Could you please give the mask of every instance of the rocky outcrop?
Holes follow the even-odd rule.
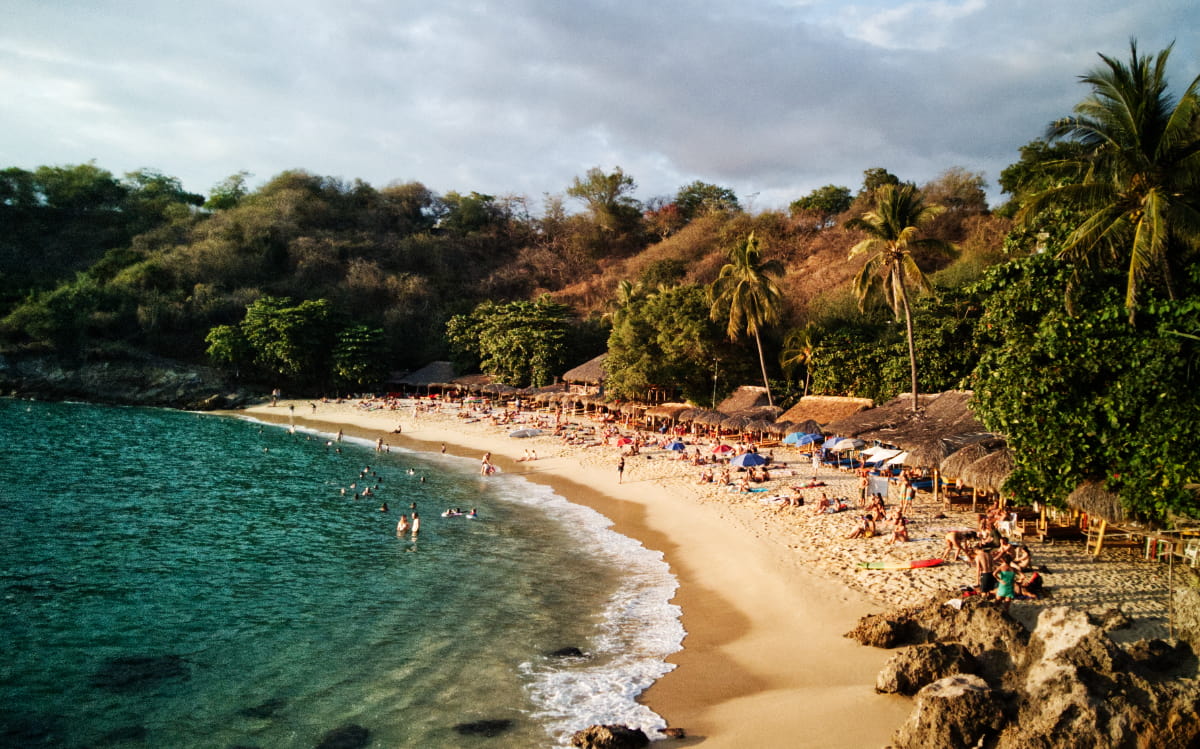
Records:
[[[1004,723],[1005,702],[981,677],[973,675],[957,675],[938,680],[922,688],[916,697],[916,706],[908,719],[895,734],[893,741],[895,747],[975,747],[988,736],[996,734]]]
[[[1191,644],[1193,651],[1200,653],[1200,570],[1184,567],[1174,570],[1175,584],[1172,590],[1172,606],[1174,614],[1174,632],[1176,637]]]
[[[881,690],[916,694],[913,713],[893,737],[892,747],[977,746],[986,749],[1017,749],[1092,746],[1200,746],[1200,663],[1187,644],[1144,640],[1125,649],[1109,638],[1106,628],[1122,623],[1124,616],[1114,613],[1092,620],[1087,614],[1060,607],[1043,610],[1032,633],[1025,630],[1000,603],[975,597],[960,600],[938,597],[924,604],[880,617],[865,618],[849,636],[868,642],[883,630],[905,633],[913,647],[894,655],[878,678]]]
[[[964,674],[974,674],[978,668],[968,648],[960,643],[929,643],[903,649],[890,658],[877,677],[876,691],[882,693],[894,693],[913,695],[924,686],[949,676]]]
[[[571,745],[583,749],[640,749],[649,745],[649,740],[645,733],[640,729],[635,728],[631,729],[623,725],[594,725],[579,731],[572,736]]]
[[[101,403],[171,407],[192,410],[209,410],[240,407],[248,401],[247,395],[233,387],[215,370],[152,357],[118,358],[68,364],[48,357],[22,357],[0,356],[0,394],[41,399],[77,399]]]

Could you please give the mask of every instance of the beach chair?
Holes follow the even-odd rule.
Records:
[[[1200,539],[1193,538],[1186,541],[1183,547],[1182,554],[1184,561],[1188,563],[1190,567],[1194,568],[1200,566]]]

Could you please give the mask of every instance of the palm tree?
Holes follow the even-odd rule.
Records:
[[[1172,268],[1200,246],[1200,76],[1194,79],[1177,102],[1168,94],[1165,69],[1173,44],[1152,58],[1138,55],[1136,41],[1132,41],[1129,64],[1101,55],[1104,64],[1080,79],[1092,87],[1092,93],[1074,108],[1075,115],[1052,123],[1047,134],[1050,139],[1070,139],[1084,146],[1078,156],[1056,165],[1068,173],[1074,169],[1082,178],[1041,192],[1020,212],[1028,220],[1049,205],[1065,205],[1081,212],[1083,219],[1067,238],[1059,256],[1080,266],[1088,260],[1127,262],[1125,306],[1133,323],[1141,282],[1148,276],[1157,277],[1174,299]]]
[[[913,184],[882,185],[875,193],[876,206],[874,210],[847,222],[847,227],[861,230],[869,236],[850,249],[849,258],[865,253],[872,253],[854,281],[854,288],[861,310],[872,296],[880,293],[898,320],[902,313],[905,320],[910,360],[912,405],[915,412],[918,408],[917,366],[908,288],[911,283],[919,291],[930,291],[930,283],[913,258],[912,252],[918,248],[951,256],[955,251],[953,246],[941,240],[917,236],[921,227],[944,209],[939,206],[925,204],[922,196]]]
[[[756,343],[769,404],[773,405],[759,330],[779,321],[782,293],[771,276],[783,276],[784,266],[776,259],[762,261],[762,248],[753,231],[745,240],[733,246],[729,252],[729,263],[724,265],[708,291],[711,305],[710,316],[713,321],[728,313],[727,334],[731,340],[736,340],[744,333],[753,334]]]
[[[803,396],[807,396],[808,392],[817,344],[816,339],[816,330],[814,325],[810,324],[804,328],[791,330],[786,337],[780,363],[789,373],[797,366],[804,366],[806,374],[803,392]]]

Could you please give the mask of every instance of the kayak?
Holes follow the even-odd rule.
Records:
[[[907,561],[895,561],[863,562],[858,564],[858,568],[863,569],[879,569],[888,570],[913,569],[940,566],[944,560],[940,558],[932,558],[928,559]]]

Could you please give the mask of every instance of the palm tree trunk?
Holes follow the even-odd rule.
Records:
[[[770,390],[765,364],[765,358],[764,356],[760,337],[757,331],[755,331],[755,338],[757,346],[764,383],[768,398],[769,405],[773,406],[773,401]]]
[[[915,343],[909,302],[902,267],[897,267],[897,284],[905,317],[907,342],[909,351],[910,360],[912,411],[915,412],[919,410],[917,370],[915,351]]]

